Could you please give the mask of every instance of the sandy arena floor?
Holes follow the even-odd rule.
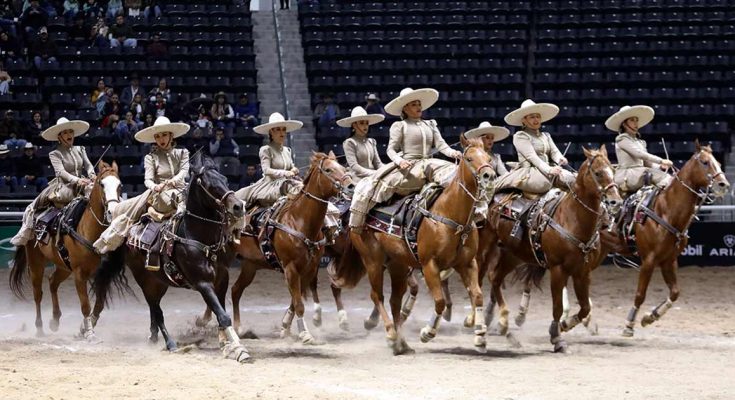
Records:
[[[8,269],[0,269],[0,399],[325,399],[735,399],[735,268],[685,268],[680,271],[682,295],[671,311],[655,326],[637,329],[634,339],[619,336],[634,293],[637,273],[606,267],[594,272],[592,292],[600,335],[593,337],[581,326],[566,336],[571,352],[565,355],[552,354],[547,332],[551,312],[547,279],[544,293],[534,292],[527,322],[523,329],[512,328],[524,347],[512,348],[504,337],[489,336],[487,355],[477,355],[472,348],[472,334],[460,325],[468,306],[456,276],[451,278],[455,304],[453,322],[441,325],[439,336],[429,344],[421,344],[417,334],[430,315],[432,306],[422,281],[417,305],[404,331],[415,355],[394,357],[386,345],[382,325],[368,333],[361,325],[371,308],[366,280],[356,290],[344,292],[352,331],[343,333],[337,326],[336,310],[324,274],[320,283],[324,317],[324,327],[310,329],[325,345],[306,347],[291,339],[278,339],[277,326],[289,298],[281,274],[261,271],[242,300],[244,320],[262,339],[243,341],[257,361],[245,366],[221,358],[213,328],[206,331],[195,329],[192,321],[205,307],[197,292],[172,288],[162,303],[168,327],[181,344],[205,341],[186,354],[169,354],[159,345],[147,345],[149,314],[142,296],[118,301],[103,314],[96,331],[104,343],[93,345],[73,338],[81,320],[78,302],[71,280],[61,287],[63,315],[59,332],[51,333],[47,327],[52,313],[48,286],[44,285],[43,315],[47,337],[35,338],[33,303],[12,298],[7,283]],[[645,312],[666,297],[663,280],[655,276],[644,308]],[[517,307],[519,288],[507,289],[513,312]]]

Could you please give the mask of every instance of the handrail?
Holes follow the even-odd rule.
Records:
[[[272,0],[272,13],[273,17],[277,51],[282,94],[285,119],[290,119],[289,104],[286,94],[286,84],[281,41],[281,38],[279,26],[276,9],[276,0]],[[288,144],[291,148],[291,135],[287,135]]]

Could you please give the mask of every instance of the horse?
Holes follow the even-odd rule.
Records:
[[[220,347],[224,356],[242,363],[253,361],[232,327],[231,320],[225,310],[225,297],[229,281],[227,267],[234,259],[234,253],[226,251],[232,226],[243,216],[243,204],[228,187],[226,178],[218,172],[215,163],[208,157],[203,157],[199,153],[192,159],[191,180],[186,189],[186,210],[162,227],[158,239],[162,240],[161,251],[169,256],[158,271],[146,270],[147,253],[136,247],[124,245],[104,256],[94,281],[94,290],[99,301],[106,302],[109,298],[112,285],[130,291],[124,272],[126,264],[141,288],[148,304],[151,320],[149,342],[157,343],[159,330],[165,339],[167,351],[177,351],[177,345],[167,330],[160,302],[170,286],[187,286],[199,292],[207,305],[216,314],[218,322]],[[182,276],[183,280],[175,281],[172,276]]]
[[[514,226],[514,220],[501,217],[503,204],[493,203],[489,210],[488,219],[483,232],[485,239],[479,252],[480,262],[486,263],[491,275],[491,309],[496,302],[500,310],[499,326],[501,335],[508,335],[508,310],[502,294],[501,287],[507,274],[521,264],[527,264],[526,276],[538,285],[546,269],[540,266],[544,259],[551,274],[551,291],[553,302],[553,317],[549,330],[551,340],[555,352],[566,352],[568,347],[560,333],[571,329],[589,314],[589,293],[591,261],[597,258],[601,249],[598,232],[606,217],[604,205],[614,210],[623,204],[617,186],[613,180],[613,171],[604,145],[598,150],[583,149],[586,159],[581,166],[575,182],[562,196],[549,215],[542,206],[538,211],[538,220],[547,226],[546,230],[535,226],[524,231],[523,237],[519,240],[512,237],[511,232]],[[561,321],[562,309],[562,291],[571,275],[581,310],[576,315]],[[536,230],[536,234],[532,235],[531,230]],[[531,241],[537,235],[536,242]]]
[[[87,283],[96,271],[100,258],[91,245],[109,225],[109,216],[108,207],[120,202],[121,182],[118,175],[118,165],[114,162],[110,165],[100,160],[96,179],[80,218],[71,215],[71,224],[62,212],[61,237],[50,237],[47,244],[33,239],[27,244],[16,249],[13,266],[10,275],[10,288],[16,296],[23,298],[23,288],[25,276],[30,273],[36,310],[36,333],[39,337],[44,335],[41,313],[42,289],[42,282],[45,266],[49,261],[56,267],[49,277],[49,283],[53,306],[53,318],[48,326],[54,333],[58,330],[62,313],[59,305],[58,292],[59,285],[73,273],[77,294],[79,298],[83,320],[80,329],[80,335],[90,342],[100,341],[94,333],[95,321],[105,304],[96,300],[93,311],[90,305]],[[79,209],[68,210],[73,214]]]
[[[297,323],[299,339],[306,345],[318,344],[303,318],[304,311],[303,294],[315,279],[319,263],[324,251],[326,241],[322,232],[323,223],[327,209],[328,199],[341,193],[344,187],[350,184],[350,179],[344,167],[339,164],[334,153],[328,154],[316,153],[311,157],[309,170],[305,176],[303,190],[294,198],[289,200],[264,223],[273,228],[272,245],[276,257],[283,271],[291,297],[291,302],[282,320],[281,329],[281,336],[288,335],[295,315]],[[240,335],[248,335],[240,329],[241,322],[239,304],[243,292],[252,282],[258,269],[274,269],[261,250],[259,236],[255,235],[241,235],[239,243],[234,246],[234,251],[241,259],[241,272],[231,289],[233,307],[234,325]],[[208,309],[200,320],[204,321],[208,319]]]
[[[445,308],[445,301],[442,294],[440,272],[452,268],[458,272],[469,291],[472,304],[481,314],[483,298],[477,280],[477,265],[474,259],[478,244],[477,231],[473,224],[474,209],[484,190],[494,177],[490,156],[485,152],[481,140],[461,137],[461,141],[464,151],[453,179],[438,197],[430,209],[421,211],[425,218],[418,228],[417,239],[417,259],[402,237],[375,229],[368,225],[361,234],[350,230],[351,242],[362,262],[354,264],[366,268],[371,286],[371,298],[378,309],[386,330],[387,338],[394,355],[399,355],[413,352],[400,331],[403,321],[401,314],[401,302],[407,287],[407,278],[414,268],[422,268],[426,282],[434,300],[435,312],[427,325],[421,329],[420,340],[425,343],[431,340],[436,336],[441,316]],[[392,288],[390,302],[392,314],[392,321],[385,309],[383,291],[383,277],[385,268],[390,273]],[[486,325],[478,323],[475,327],[474,347],[481,353],[486,347]]]

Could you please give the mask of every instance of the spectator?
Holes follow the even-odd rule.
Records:
[[[134,143],[134,135],[139,131],[137,122],[133,118],[133,113],[129,110],[125,115],[125,119],[119,122],[114,132],[118,143],[126,145]]]
[[[7,1],[0,4],[0,29],[5,29],[9,32],[11,36],[17,36],[16,25],[15,17],[19,14],[14,11],[12,3],[13,2]]]
[[[330,94],[323,94],[321,103],[318,103],[314,110],[314,119],[317,130],[321,132],[322,130],[335,124],[340,112],[338,105],[333,102],[333,96]]]
[[[35,111],[32,115],[32,119],[28,123],[25,130],[26,134],[26,138],[32,140],[40,136],[43,131],[48,128],[48,124],[44,123],[43,121],[41,112]]]
[[[133,17],[137,17],[140,15],[140,11],[142,7],[142,0],[126,0],[125,3],[125,8],[128,9],[128,16]]]
[[[156,94],[161,93],[166,102],[170,102],[172,98],[171,90],[167,86],[167,80],[164,78],[160,78],[159,82],[157,87],[152,89],[149,93],[149,100],[152,104],[156,102]]]
[[[213,125],[204,109],[200,108],[198,115],[198,119],[195,121],[196,126],[209,132],[213,129]]]
[[[0,143],[0,188],[5,187],[9,187],[11,191],[15,191],[17,184],[17,179],[15,175],[15,163],[9,156],[10,151],[6,145]]]
[[[141,129],[147,128],[148,127],[153,126],[154,122],[154,118],[153,114],[147,112],[143,121],[143,125]]]
[[[121,103],[117,94],[113,93],[110,97],[110,101],[106,103],[102,114],[104,117],[101,125],[104,127],[107,126],[111,126],[111,122],[118,121],[123,114],[123,107]]]
[[[109,0],[107,6],[107,11],[106,15],[110,20],[114,19],[119,15],[124,15],[122,0]]]
[[[57,45],[53,39],[49,38],[46,26],[39,29],[39,37],[32,43],[30,50],[30,56],[34,58],[34,63],[37,69],[41,69],[41,64],[44,62],[48,62],[57,64],[56,56],[58,53]]]
[[[3,62],[0,60],[0,95],[4,95],[9,93],[10,89],[10,84],[12,80],[11,76],[8,73],[4,68]]]
[[[87,43],[91,39],[90,34],[90,27],[85,24],[85,20],[83,14],[79,13],[74,18],[74,24],[69,28],[68,33],[68,38],[78,44]]]
[[[12,110],[6,110],[5,117],[0,123],[0,143],[10,147],[14,147],[19,148],[25,145],[25,141],[21,135],[21,127],[19,123],[15,118],[14,111]]]
[[[49,14],[40,6],[38,0],[30,0],[30,6],[23,11],[20,18],[21,25],[24,29],[29,38],[31,37],[43,27],[47,26]]]
[[[100,18],[104,20],[104,8],[95,0],[87,0],[81,8],[85,15],[87,19],[90,23],[94,21],[98,21]]]
[[[0,50],[3,54],[2,56],[5,61],[21,59],[22,55],[21,47],[18,41],[15,37],[10,35],[8,31],[2,31],[0,34]]]
[[[155,110],[155,116],[157,117],[166,116],[167,102],[162,93],[160,92],[155,95],[155,100],[151,107]]]
[[[131,103],[135,95],[139,93],[144,93],[144,89],[140,87],[139,82],[139,78],[137,74],[133,73],[130,77],[130,85],[124,88],[120,97],[120,100],[123,104],[128,105]]]
[[[144,114],[145,108],[143,102],[142,94],[140,92],[135,94],[132,101],[128,107],[127,106],[127,111],[133,112],[133,117],[140,127],[143,123],[141,120]]]
[[[115,19],[115,24],[110,27],[110,32],[111,36],[110,43],[111,47],[117,47],[121,45],[133,48],[137,47],[137,40],[130,37],[133,35],[133,31],[131,27],[125,23],[124,15],[117,15]]]
[[[26,185],[35,186],[39,192],[45,188],[48,184],[47,178],[43,176],[42,162],[35,156],[35,146],[31,143],[26,143],[24,147],[23,155],[16,161],[17,165],[16,175],[20,178],[20,184],[25,186]]]
[[[369,93],[366,97],[366,104],[365,109],[368,114],[379,114],[386,115],[385,111],[383,107],[379,102],[380,100],[375,93]]]
[[[218,124],[215,130],[215,136],[211,140],[209,144],[209,150],[210,154],[214,159],[220,169],[221,169],[223,164],[239,165],[239,149],[237,144],[230,135],[225,135],[224,125]]]
[[[104,79],[99,79],[95,88],[92,92],[91,97],[91,103],[95,104],[100,96],[103,96],[106,90],[106,85]]]
[[[234,119],[235,116],[233,108],[231,106],[227,101],[226,94],[223,92],[218,92],[214,98],[214,103],[210,110],[210,114],[212,118],[214,123],[221,123],[234,128],[235,124]]]
[[[235,115],[236,121],[238,126],[248,126],[252,127],[259,124],[259,121],[257,117],[257,105],[249,103],[247,94],[242,94],[239,98],[239,102],[234,108]]]
[[[114,92],[111,87],[106,87],[104,92],[98,96],[95,106],[100,116],[100,117],[104,116],[105,107],[110,101],[112,97]]]
[[[65,0],[63,4],[64,14],[63,14],[67,21],[74,20],[79,13],[81,7],[78,0]]]
[[[245,174],[241,176],[240,184],[240,188],[249,186],[254,183],[258,181],[262,176],[262,175],[258,170],[255,165],[247,165]]]
[[[160,33],[154,33],[151,40],[146,49],[146,53],[149,58],[154,59],[166,59],[168,56],[168,49],[166,44],[160,40]]]
[[[144,15],[144,16],[146,20],[150,20],[151,15],[151,11],[155,16],[155,18],[160,18],[162,14],[161,7],[157,4],[157,0],[145,0]]]
[[[104,48],[110,47],[111,43],[108,38],[109,28],[103,18],[100,18],[97,22],[91,29],[90,34],[90,38],[93,46]]]

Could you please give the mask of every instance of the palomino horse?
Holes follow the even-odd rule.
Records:
[[[58,330],[61,313],[58,297],[58,286],[73,273],[77,292],[80,302],[83,320],[79,333],[90,342],[98,341],[93,329],[96,319],[104,306],[104,302],[96,301],[93,313],[90,305],[87,282],[95,272],[101,259],[91,245],[101,234],[108,225],[108,213],[107,209],[110,204],[119,202],[121,184],[118,174],[118,168],[115,162],[109,165],[101,161],[98,168],[98,173],[88,201],[76,228],[67,225],[68,234],[64,234],[61,239],[68,253],[68,265],[61,257],[55,236],[50,238],[47,244],[32,240],[27,244],[16,249],[13,267],[10,276],[10,287],[16,295],[22,297],[22,289],[26,273],[30,271],[34,299],[36,306],[36,318],[35,323],[37,335],[43,335],[43,326],[41,314],[42,282],[45,266],[49,261],[56,266],[49,279],[53,308],[53,318],[50,323],[50,328],[53,332]]]
[[[565,352],[568,346],[561,336],[561,332],[570,329],[586,317],[589,311],[590,260],[595,259],[600,248],[597,234],[605,215],[602,205],[603,200],[612,208],[617,208],[623,202],[614,183],[612,169],[604,144],[598,151],[584,149],[586,159],[581,167],[574,184],[560,201],[553,215],[542,215],[542,220],[548,221],[548,228],[541,233],[538,251],[542,253],[551,274],[551,291],[553,302],[553,318],[549,330],[555,352]],[[508,310],[501,291],[504,278],[520,264],[530,264],[529,271],[539,281],[546,269],[539,267],[528,229],[520,240],[513,239],[510,234],[514,224],[512,220],[501,217],[500,205],[495,204],[490,207],[483,246],[491,246],[478,251],[491,272],[491,308],[496,301],[500,310],[500,333],[504,335],[508,332]],[[571,275],[580,306],[579,314],[560,322],[562,313],[562,290]]]
[[[176,285],[187,285],[200,293],[208,307],[214,310],[218,321],[220,346],[225,357],[242,362],[250,361],[250,356],[245,347],[241,345],[225,309],[225,298],[228,285],[228,274],[227,267],[234,259],[234,255],[225,250],[233,224],[243,216],[243,205],[228,188],[226,178],[218,172],[213,161],[198,154],[192,160],[192,176],[186,192],[186,210],[178,222],[172,222],[169,229],[164,225],[159,239],[164,241],[161,252],[166,253],[177,271],[171,272],[169,265],[162,265],[158,271],[150,271],[145,268],[147,254],[140,249],[124,245],[104,257],[94,281],[94,288],[99,301],[105,301],[109,296],[110,287],[114,284],[119,288],[129,289],[124,273],[125,265],[129,267],[141,289],[149,306],[151,321],[149,341],[157,343],[159,330],[164,337],[168,351],[176,351],[176,344],[165,327],[160,301],[172,283],[171,275],[183,275],[183,282]]]
[[[453,267],[460,275],[470,294],[471,301],[476,310],[481,313],[483,301],[477,278],[477,265],[474,259],[478,244],[477,231],[472,221],[474,209],[478,200],[479,194],[494,177],[490,156],[483,149],[482,141],[476,139],[468,140],[462,139],[462,144],[465,149],[454,179],[437,199],[432,207],[425,212],[426,219],[418,228],[418,261],[402,237],[378,231],[368,227],[360,234],[351,231],[350,236],[368,274],[372,290],[371,297],[383,320],[388,339],[395,355],[413,351],[408,345],[400,332],[402,323],[401,302],[407,286],[407,277],[413,268],[422,268],[426,282],[431,292],[435,305],[435,312],[426,327],[422,328],[420,338],[422,342],[427,342],[435,337],[445,305],[441,287],[440,272]],[[392,288],[390,302],[392,314],[392,322],[384,306],[383,285],[384,265],[391,277]],[[484,351],[486,344],[484,324],[478,323],[475,327],[474,346],[479,351]]]
[[[289,334],[295,313],[300,339],[304,344],[317,344],[303,319],[304,311],[303,294],[315,277],[320,259],[324,251],[325,240],[322,232],[323,222],[327,209],[328,199],[339,194],[345,184],[349,184],[349,178],[344,167],[337,162],[334,154],[330,151],[329,155],[317,152],[312,156],[310,168],[306,175],[302,191],[294,199],[287,202],[279,212],[271,217],[267,223],[275,228],[272,241],[275,253],[283,269],[292,301],[282,321],[282,336]],[[232,288],[234,323],[239,332],[240,322],[239,302],[243,292],[252,282],[258,269],[273,269],[262,253],[257,236],[243,235],[240,239],[240,244],[235,246],[236,253],[241,256],[241,272]],[[208,320],[205,312],[203,321]]]

